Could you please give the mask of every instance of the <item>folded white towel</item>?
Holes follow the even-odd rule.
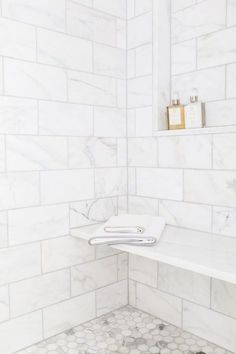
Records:
[[[145,245],[145,238],[148,245],[155,244],[160,238],[165,226],[165,222],[164,218],[155,216],[145,215],[137,215],[123,214],[118,216],[113,216],[104,224],[97,230],[90,241],[90,244],[101,244],[108,243],[112,240],[113,244],[117,239],[117,242],[122,243],[134,243],[135,241],[131,239],[141,240],[136,244],[140,243],[140,245]],[[154,242],[149,241],[154,239]]]

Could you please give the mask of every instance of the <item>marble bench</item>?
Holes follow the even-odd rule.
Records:
[[[121,251],[140,256],[201,274],[217,279],[236,284],[236,239],[224,237],[215,234],[207,233],[171,226],[166,226],[165,230],[158,244],[153,247],[138,247],[126,245],[111,246]],[[71,230],[71,236],[87,240],[91,237],[96,230],[100,225],[87,226]]]

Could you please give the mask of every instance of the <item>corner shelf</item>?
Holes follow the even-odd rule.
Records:
[[[121,251],[147,258],[153,260],[158,261],[187,270],[231,283],[236,284],[236,238],[223,237],[219,235],[171,226],[166,226],[160,241],[153,247],[141,247],[125,245],[113,246],[111,247]],[[102,224],[83,227],[71,230],[71,236],[88,241]]]
[[[200,128],[192,129],[188,129],[168,130],[162,130],[156,131],[158,130],[153,131],[153,135],[156,136],[162,137],[167,136],[177,136],[196,135],[211,134],[230,133],[236,132],[236,125],[232,126],[228,126],[212,127]]]

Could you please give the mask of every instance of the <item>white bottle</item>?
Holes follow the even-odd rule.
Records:
[[[202,128],[204,125],[204,105],[202,102],[198,101],[198,94],[197,89],[193,89],[190,98],[190,102],[189,104],[185,106],[185,127],[186,129],[197,128]]]

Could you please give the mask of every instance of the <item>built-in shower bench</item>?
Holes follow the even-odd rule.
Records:
[[[112,247],[121,251],[137,255],[195,272],[228,282],[236,284],[236,239],[208,233],[202,232],[171,226],[166,226],[165,230],[158,244],[153,247],[141,247],[125,245],[113,246]],[[87,226],[71,230],[71,235],[81,239],[88,240],[101,225],[97,225]]]

